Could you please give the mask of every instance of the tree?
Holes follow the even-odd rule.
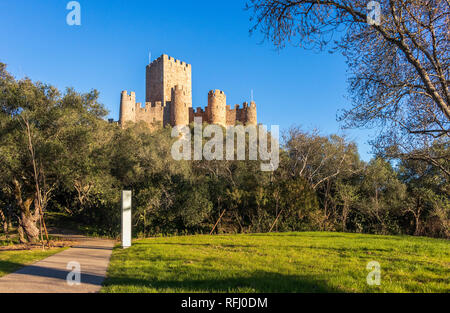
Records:
[[[247,8],[253,10],[255,22],[252,31],[259,30],[278,47],[282,47],[288,42],[307,48],[323,49],[333,42],[333,51],[341,51],[346,58],[351,74],[349,89],[352,98],[353,108],[342,112],[340,119],[346,127],[380,127],[381,133],[373,143],[379,155],[396,158],[411,158],[427,162],[437,167],[447,175],[450,175],[449,163],[441,161],[449,158],[448,150],[429,150],[432,145],[448,144],[450,131],[449,56],[448,42],[450,3],[446,0],[421,1],[385,0],[378,1],[381,9],[381,23],[367,23],[367,1],[347,0],[251,0]]]
[[[407,198],[403,207],[405,214],[406,222],[412,217],[414,226],[413,235],[423,235],[448,237],[449,213],[448,201],[450,194],[450,187],[447,176],[440,171],[435,167],[416,160],[406,159],[400,161],[398,172],[400,180],[407,186]],[[404,228],[409,226],[405,224]]]
[[[309,133],[301,130],[299,127],[291,127],[284,136],[284,140],[286,143],[285,147],[289,154],[290,160],[290,172],[292,177],[300,176],[305,178],[315,190],[328,181],[336,178],[341,175],[348,175],[358,171],[359,160],[355,143],[347,142],[345,138],[336,135],[326,136],[320,136],[317,129]]]
[[[433,200],[433,208],[431,216],[436,218],[439,224],[439,228],[437,233],[432,233],[433,235],[442,236],[446,238],[450,238],[450,201],[448,195],[446,196],[436,196]]]
[[[361,205],[361,210],[371,218],[374,231],[384,234],[393,233],[397,232],[399,228],[397,218],[401,209],[406,196],[406,186],[398,179],[396,174],[389,162],[379,157],[372,160],[365,171],[363,180],[361,184],[361,191],[364,198]]]
[[[348,216],[350,212],[351,207],[359,198],[358,191],[358,187],[354,185],[345,183],[341,181],[336,184],[336,196],[338,203],[342,206],[341,215],[341,225],[342,231],[346,232],[347,228],[346,225]]]
[[[283,137],[285,144],[285,148],[289,156],[287,169],[291,177],[303,177],[318,194],[321,204],[321,210],[316,213],[315,218],[321,229],[333,229],[330,220],[331,216],[334,214],[332,204],[332,194],[335,188],[335,184],[338,180],[354,174],[361,170],[361,166],[356,145],[351,142],[347,142],[346,138],[337,135],[321,136],[317,130],[310,132],[303,131],[298,127],[292,127]]]
[[[44,214],[56,191],[65,187],[70,189],[76,187],[77,175],[84,173],[83,169],[89,162],[78,167],[83,159],[84,148],[91,147],[95,148],[92,138],[101,139],[94,136],[99,125],[107,123],[99,119],[107,113],[102,105],[97,102],[98,94],[95,90],[86,94],[79,94],[70,89],[63,95],[53,86],[25,79],[17,81],[6,71],[6,66],[0,63],[0,100],[1,104],[0,117],[0,144],[2,148],[0,152],[1,168],[0,186],[9,203],[16,211],[19,235],[22,242],[35,242],[45,228]],[[89,153],[90,161],[94,157]],[[93,172],[88,166],[88,171]]]

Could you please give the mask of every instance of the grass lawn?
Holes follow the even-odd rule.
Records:
[[[143,239],[134,241],[132,247],[124,250],[119,247],[114,249],[106,280],[101,292],[450,292],[450,242],[446,240],[406,236],[386,236],[322,232],[299,233],[253,234],[211,236],[205,235]],[[381,285],[368,285],[366,279],[369,272],[366,268],[368,261],[378,261],[381,267]]]
[[[51,248],[53,249],[42,251],[41,249],[27,250],[14,250],[10,251],[8,250],[4,251],[0,251],[0,277],[15,271],[26,265],[30,264],[45,258],[56,253],[63,251],[66,248]]]

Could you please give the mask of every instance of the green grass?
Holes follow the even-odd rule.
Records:
[[[134,241],[132,247],[124,250],[119,247],[114,249],[106,280],[101,292],[450,292],[450,242],[446,240],[406,236],[387,236],[321,232],[228,235],[212,236],[205,235],[146,239]],[[366,268],[368,261],[378,261],[381,267],[381,285],[367,285],[366,278],[369,272]]]
[[[26,250],[0,251],[0,277],[15,271],[26,265],[31,264],[35,262],[45,258],[49,256],[62,251],[67,248],[52,248],[52,249],[44,251],[40,249],[32,250]]]

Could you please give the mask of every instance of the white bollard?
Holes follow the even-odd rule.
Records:
[[[122,232],[121,236],[122,242],[122,248],[127,248],[131,246],[132,228],[131,203],[132,205],[132,192],[129,190],[123,190],[121,200],[122,198],[122,226],[121,228]]]

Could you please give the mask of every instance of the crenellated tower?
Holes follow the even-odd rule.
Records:
[[[191,69],[191,65],[182,61],[176,59],[165,54],[164,54],[146,66],[146,102],[152,102],[161,101],[165,107],[165,105],[170,105],[172,90],[176,86],[180,86],[186,91],[186,102],[188,107],[192,107],[192,92]]]
[[[226,96],[224,92],[220,90],[210,90],[208,94],[208,99],[209,117],[208,119],[210,123],[217,124],[224,126],[226,126]]]
[[[253,101],[251,101],[249,106],[247,108],[246,124],[249,125],[256,125],[257,123],[257,118],[256,103]]]
[[[131,92],[129,96],[126,90],[125,90],[121,92],[119,123],[123,126],[122,127],[128,122],[136,122],[136,99],[135,92]]]
[[[189,119],[188,94],[186,90],[185,90],[183,86],[176,85],[171,92],[170,115],[170,124],[173,126],[181,126],[189,124]]]

